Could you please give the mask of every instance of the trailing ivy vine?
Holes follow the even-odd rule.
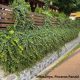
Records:
[[[61,28],[63,27],[59,28],[61,27],[54,28],[50,27],[52,28],[47,27],[49,28],[44,27],[39,30],[30,30],[26,32],[15,31],[11,30],[2,32],[1,30],[0,33],[0,65],[2,65],[5,71],[7,71],[11,73],[16,72],[18,72],[24,70],[24,69],[32,67],[32,66],[37,63],[36,62],[41,60],[43,58],[48,54],[53,51],[59,51],[65,44],[65,43],[70,41],[77,37],[79,32],[78,29],[74,28],[68,28],[70,27],[63,28],[65,27]]]
[[[15,22],[14,26],[16,30],[23,31],[30,29],[32,29],[36,26],[34,26],[32,21],[28,18],[26,17],[29,17],[29,12],[27,8],[27,6],[25,0],[14,0],[12,4],[11,5],[13,10],[15,21]]]

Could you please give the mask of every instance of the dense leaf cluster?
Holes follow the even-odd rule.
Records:
[[[30,30],[25,33],[23,32],[11,30],[2,32],[1,30],[0,33],[0,65],[2,65],[5,71],[7,71],[11,73],[14,72],[24,70],[25,68],[29,68],[33,66],[33,65],[44,57],[49,53],[52,51],[59,51],[62,47],[63,45],[64,47],[65,43],[70,41],[77,37],[79,32],[77,29],[73,28],[65,27],[67,28],[62,27],[64,28],[56,27],[58,28],[44,28],[46,27],[42,28],[38,30]]]
[[[55,28],[53,28],[54,26],[51,22],[52,14],[47,13],[46,16],[48,18],[45,18],[45,23],[42,28],[38,29],[32,29],[35,27],[30,20],[26,18],[27,14],[27,9],[24,0],[12,0],[13,2],[13,4],[12,4],[15,16],[15,20],[16,19],[14,27],[9,27],[7,31],[0,31],[0,65],[2,65],[5,71],[7,71],[11,73],[18,71],[21,71],[27,68],[29,68],[31,67],[43,58],[49,53],[53,51],[59,51],[65,44],[66,43],[72,40],[78,36],[79,31],[77,27],[75,26],[80,26],[79,19],[79,21],[75,22],[73,20],[73,22],[69,20],[65,20],[65,14],[63,17],[63,14],[59,15],[57,14],[53,14],[57,19],[58,24],[55,25]],[[43,0],[46,1],[47,6],[50,1],[50,0]],[[46,13],[45,11],[44,14]],[[48,1],[48,3],[47,2]]]

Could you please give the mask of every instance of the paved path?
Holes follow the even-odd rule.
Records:
[[[78,50],[75,54],[65,61],[58,66],[54,69],[51,71],[50,72],[47,76],[44,76],[44,78],[40,80],[80,80],[80,50]]]

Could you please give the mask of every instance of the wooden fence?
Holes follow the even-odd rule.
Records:
[[[15,21],[13,17],[13,12],[11,8],[7,6],[1,5],[0,3],[0,30],[2,28],[6,28],[8,26],[13,25]],[[44,15],[34,13],[30,13],[29,15],[29,19],[31,19],[34,23],[34,25],[39,26],[45,25],[44,24],[45,20]],[[52,19],[52,24],[55,24],[57,22],[56,19]]]
[[[13,14],[11,8],[7,6],[1,5],[0,3],[0,28],[6,28],[6,27],[14,24]]]
[[[43,15],[34,13],[30,13],[30,17],[31,19],[34,23],[34,25],[39,26],[40,26],[44,25],[45,19]]]

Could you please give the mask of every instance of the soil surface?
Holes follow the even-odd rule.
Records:
[[[47,76],[43,76],[41,80],[80,80],[80,50],[79,50],[75,52],[75,54],[70,57],[65,61],[63,62],[58,66],[49,72]]]

